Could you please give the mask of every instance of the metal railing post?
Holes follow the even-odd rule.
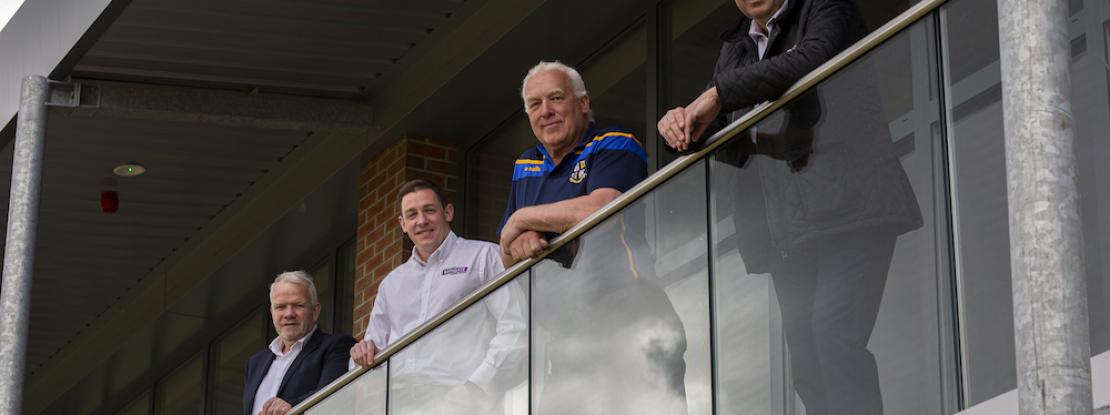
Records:
[[[31,290],[41,178],[49,89],[48,79],[41,76],[28,76],[23,79],[15,142],[2,282],[0,290],[0,376],[0,415],[14,415],[22,412],[22,400]]]
[[[1082,224],[1080,218],[1073,115],[1071,109],[1070,48],[1067,17],[1067,2],[1062,0],[998,0],[1002,90],[1010,238],[1019,412],[1023,415],[1056,414],[1082,415],[1092,413],[1090,349],[1085,273],[1082,258]]]

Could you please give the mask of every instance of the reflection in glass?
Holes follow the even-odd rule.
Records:
[[[519,277],[466,309],[390,358],[388,412],[393,415],[503,414],[506,407],[514,407],[509,400],[519,400],[519,396],[512,392],[527,382],[528,337],[527,318],[528,300],[522,288],[527,282],[527,277]]]
[[[535,414],[709,414],[709,376],[705,220],[704,165],[699,165],[632,205],[533,268],[534,355],[532,369]]]
[[[354,329],[353,312],[355,306],[354,292],[356,249],[356,244],[354,240],[350,240],[342,245],[337,251],[337,288],[334,301],[336,313],[334,320],[334,333],[352,334]]]
[[[151,402],[149,393],[145,393],[134,399],[134,400],[125,407],[115,414],[119,415],[147,415],[151,413]]]
[[[388,363],[379,366],[363,374],[358,378],[306,411],[310,415],[348,414],[371,415],[386,415],[386,378],[388,371]]]
[[[318,298],[321,305],[321,311],[318,317],[318,325],[324,332],[335,333],[334,326],[333,310],[334,302],[333,282],[334,260],[335,256],[329,254],[326,258],[307,271],[313,276],[313,279],[316,286]]]
[[[213,343],[209,373],[209,393],[212,413],[218,414],[239,412],[243,410],[243,396],[246,361],[266,343],[264,327],[267,323],[262,312],[257,311]]]
[[[710,168],[714,194],[715,288],[718,341],[719,407],[723,413],[787,413],[826,414],[939,413],[942,406],[938,318],[938,255],[933,246],[933,221],[920,210],[931,207],[940,148],[930,130],[938,110],[929,99],[929,69],[889,63],[931,60],[923,23],[907,32],[794,101],[718,151]],[[891,137],[902,119],[910,120],[910,131]],[[897,97],[895,106],[885,104],[883,97]],[[914,45],[907,60],[905,46]]]
[[[959,239],[955,245],[959,254],[957,274],[960,278],[960,307],[966,401],[971,406],[1016,388],[1016,379],[1009,248],[1008,218],[1000,75],[998,63],[997,12],[995,5],[972,1],[954,1],[943,7],[948,96],[953,172],[954,212],[953,216]]]
[[[197,414],[203,412],[203,355],[197,355],[187,361],[164,378],[156,386],[156,396],[155,415]]]

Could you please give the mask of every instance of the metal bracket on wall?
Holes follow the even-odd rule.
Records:
[[[100,97],[99,88],[94,85],[84,85],[79,81],[50,81],[49,84],[50,89],[47,107],[74,108],[90,108],[94,109],[100,107]]]

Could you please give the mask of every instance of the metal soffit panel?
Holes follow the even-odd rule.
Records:
[[[27,366],[29,376],[77,338],[102,314],[158,269],[159,265],[298,146],[306,144],[310,134],[292,129],[219,126],[209,122],[160,120],[121,114],[110,117],[93,112],[52,112],[49,120],[31,316]],[[99,79],[323,96],[365,98],[380,86],[381,78],[401,70],[419,49],[417,45],[430,43],[461,15],[467,0],[391,1],[339,0],[198,0],[185,3],[171,0],[134,0],[79,60],[70,75],[76,78]],[[113,166],[127,162],[140,162],[150,170],[138,178],[115,178],[115,185],[105,185]],[[103,190],[118,190],[121,208],[114,216],[99,212],[99,193]],[[0,174],[10,175],[12,149],[10,144],[0,152]],[[3,180],[0,191],[6,191],[9,183]],[[238,108],[251,108],[248,101]]]
[[[213,85],[235,88],[259,88],[272,91],[350,95],[364,95],[377,87],[376,81],[395,70],[420,43],[429,41],[431,36],[461,10],[465,0],[392,1],[329,0],[321,1],[289,0],[203,0],[184,2],[173,0],[135,0],[76,65],[73,76],[83,77]]]
[[[49,118],[32,300],[27,367],[29,375],[82,333],[98,317],[152,272],[161,262],[298,147],[306,144],[310,136],[306,132],[211,126],[203,124],[55,115]],[[126,162],[139,162],[149,170],[145,175],[131,178],[114,177],[111,168]],[[119,212],[108,215],[100,212],[100,191],[113,190],[119,193]],[[0,174],[10,177],[12,148],[10,144],[0,152]],[[7,192],[9,183],[3,180],[0,191]]]

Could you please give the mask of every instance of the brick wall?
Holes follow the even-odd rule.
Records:
[[[447,198],[458,206],[457,196],[461,183],[457,177],[459,157],[458,149],[448,142],[405,136],[362,167],[359,179],[359,208],[355,265],[353,328],[356,338],[361,338],[364,333],[379,283],[390,271],[408,259],[412,246],[399,227],[397,220],[399,213],[397,193],[402,184],[412,179],[424,179],[444,187]]]

